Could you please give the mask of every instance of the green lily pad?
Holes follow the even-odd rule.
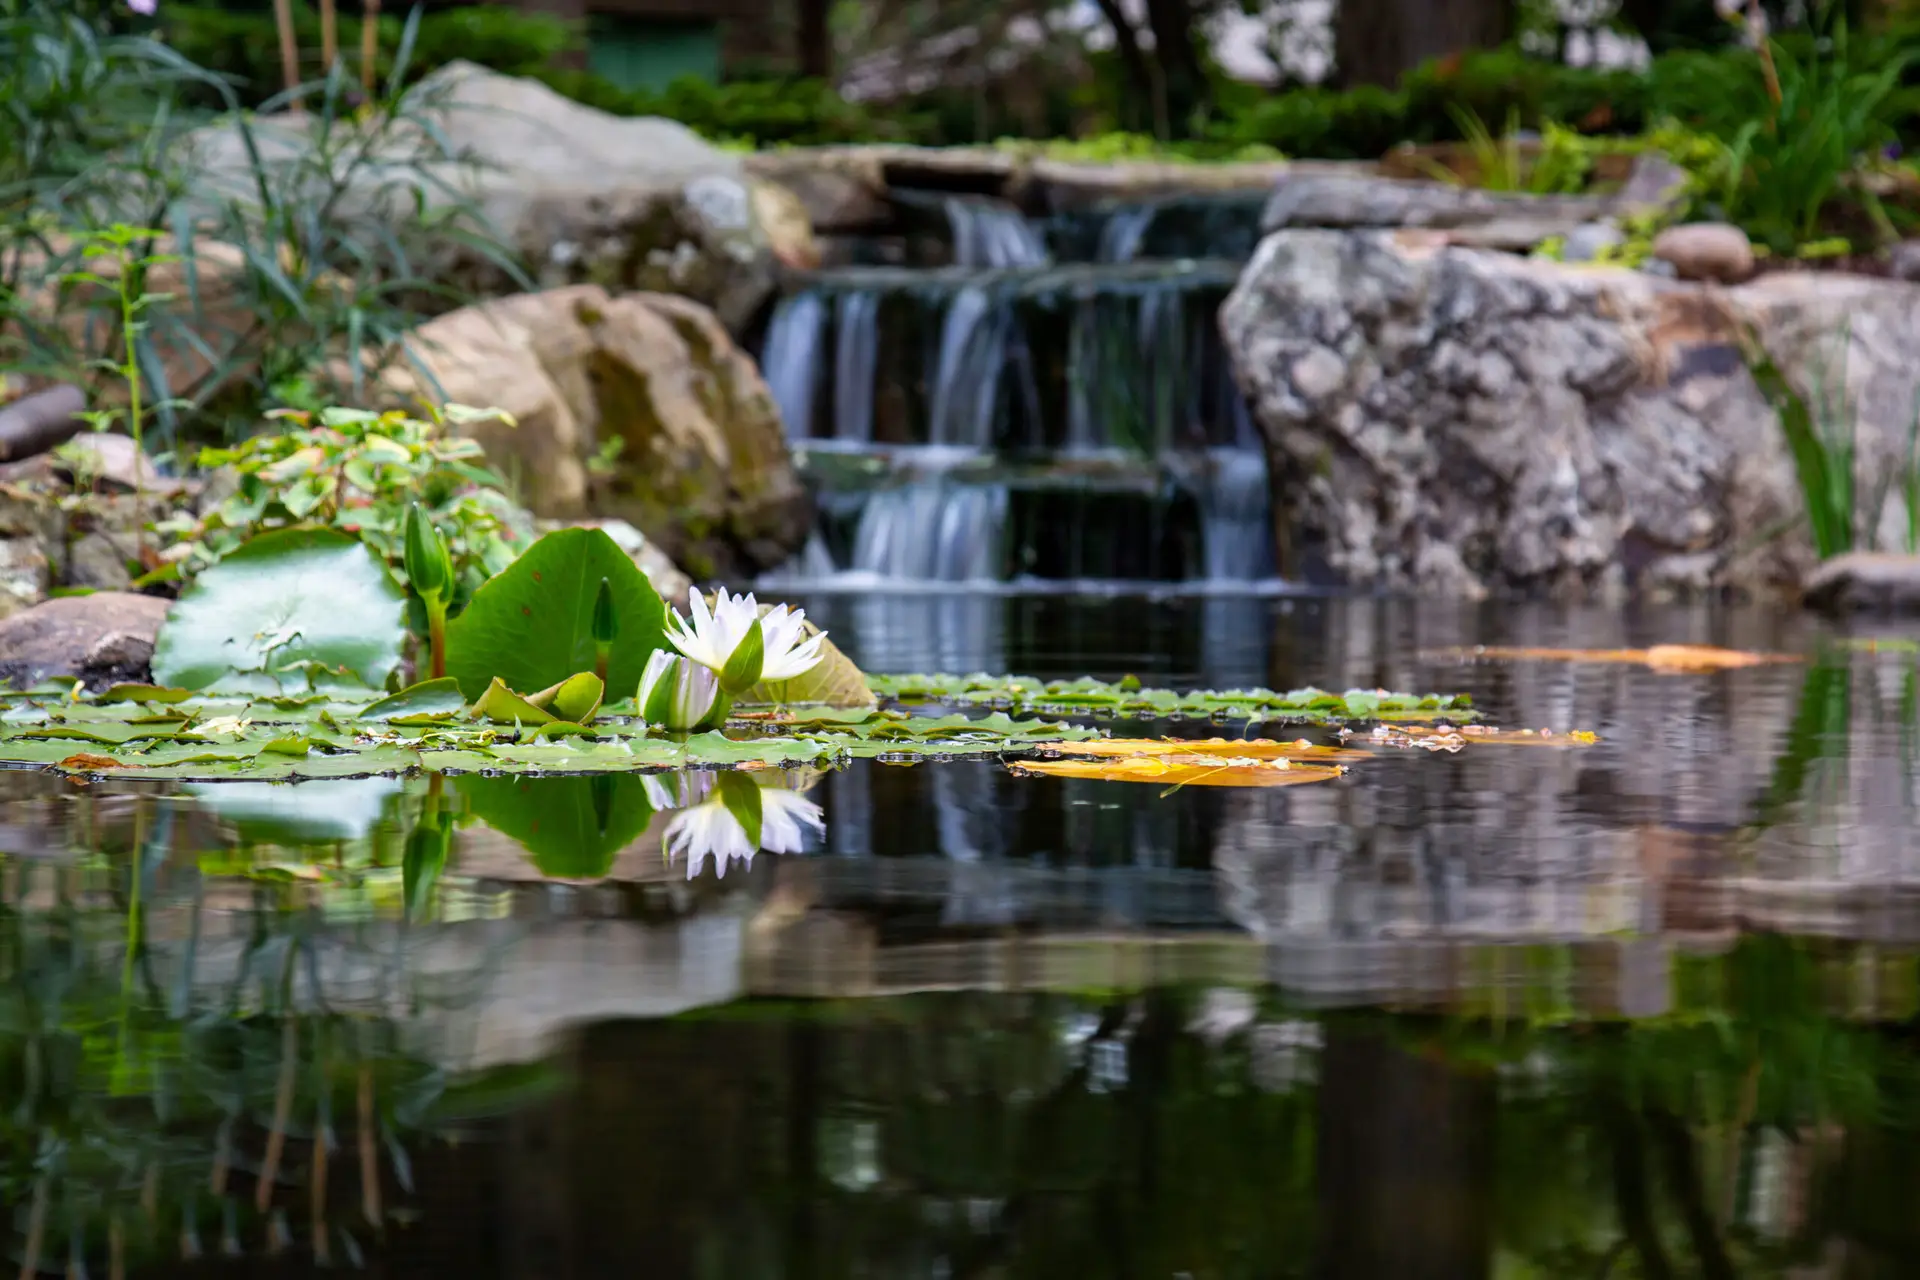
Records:
[[[389,697],[374,703],[358,714],[358,719],[369,721],[390,721],[402,724],[444,719],[463,710],[467,704],[458,683],[449,677],[416,683]]]
[[[171,609],[158,635],[151,666],[156,684],[198,690],[219,682],[270,693],[281,688],[279,673],[293,666],[313,677],[319,672],[343,673],[374,689],[381,686],[400,661],[405,632],[402,617],[404,594],[378,558],[355,538],[329,530],[291,529],[260,534],[204,572]]]
[[[550,778],[461,776],[454,781],[474,816],[523,846],[544,875],[570,879],[597,879],[607,874],[617,853],[642,835],[655,811],[645,784],[638,775],[602,773],[589,777]]]
[[[540,725],[555,722],[558,718],[507,687],[502,679],[495,677],[474,705],[475,715],[498,723]]]
[[[604,684],[593,672],[580,672],[538,693],[528,696],[527,701],[561,720],[582,725],[590,722],[599,709],[604,695]]]
[[[629,557],[600,529],[558,529],[540,539],[506,569],[477,590],[465,610],[449,624],[447,669],[470,701],[479,701],[497,676],[511,689],[543,690],[579,672],[596,670],[596,646],[593,633],[595,606],[602,579],[608,581],[617,625],[605,682],[607,696],[616,701],[634,695],[649,655],[661,646],[664,609],[656,592]]]
[[[193,696],[193,690],[146,684],[128,684],[124,683],[111,686],[98,696],[98,702],[105,704],[128,702],[171,704],[183,701]]]

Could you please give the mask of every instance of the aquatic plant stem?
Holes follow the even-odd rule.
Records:
[[[264,1214],[269,1209],[283,1151],[293,1099],[298,1046],[297,1021],[288,1016],[283,1032],[282,1061],[276,1095],[272,1127],[269,1134],[256,1191],[256,1209]]]
[[[336,0],[319,0],[319,11],[321,34],[323,66],[327,75],[331,76],[334,65],[338,57],[337,26],[337,7]]]
[[[322,1266],[328,1265],[330,1253],[326,1220],[326,1207],[330,1145],[323,1094],[322,1106],[315,1119],[310,1196],[311,1234],[312,1246],[316,1261]]]
[[[371,1065],[364,1063],[359,1067],[357,1095],[359,1157],[362,1188],[362,1212],[368,1223],[376,1227],[382,1225],[382,1210],[377,1141],[375,1129],[374,1085]],[[434,777],[437,781],[441,775],[435,773]]]
[[[134,259],[123,244],[121,250],[117,280],[121,317],[121,331],[124,355],[123,374],[127,383],[129,399],[128,419],[129,431],[135,443],[134,487],[136,511],[141,517],[135,521],[136,554],[145,570],[146,532],[144,514],[144,465],[142,395],[142,378],[137,357],[137,314],[141,301],[135,289],[144,290],[144,280],[130,281],[127,276],[137,270]],[[144,278],[144,266],[138,272]]]
[[[290,95],[295,95],[299,84],[298,50],[292,16],[290,0],[274,0],[274,10],[278,34],[283,77],[283,89]],[[289,112],[297,115],[303,111],[303,105],[298,96],[292,96],[288,104]]]
[[[361,37],[361,84],[364,95],[370,104],[373,97],[376,77],[378,49],[377,31],[381,8],[381,0],[364,0],[363,5]]]
[[[48,1201],[48,1190],[47,1179],[44,1174],[35,1181],[32,1203],[22,1257],[20,1274],[21,1280],[30,1280],[37,1275],[39,1256],[43,1243]]]
[[[1768,96],[1775,109],[1774,117],[1769,123],[1770,129],[1778,129],[1778,109],[1783,105],[1783,95],[1777,67],[1773,57],[1770,39],[1767,33],[1767,19],[1760,0],[1748,0],[1748,29],[1755,46]]]
[[[429,624],[429,670],[431,679],[440,679],[446,675],[446,630],[447,618],[445,605],[436,599],[429,598],[426,602]]]

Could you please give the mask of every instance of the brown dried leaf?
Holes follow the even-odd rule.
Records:
[[[109,769],[137,769],[145,766],[125,761],[109,756],[90,753],[78,753],[67,757],[58,762],[55,767],[60,769],[79,772],[93,772]]]

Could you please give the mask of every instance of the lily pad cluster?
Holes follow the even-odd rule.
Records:
[[[579,528],[550,533],[456,604],[458,573],[442,533],[415,507],[402,528],[403,589],[384,555],[339,528],[305,526],[270,530],[239,546],[199,574],[171,610],[155,645],[152,683],[92,691],[67,681],[0,695],[0,764],[161,779],[316,779],[394,773],[568,775],[833,766],[857,758],[903,761],[984,754],[1036,761],[1036,771],[1073,774],[1061,750],[1105,735],[1083,721],[1102,716],[1310,722],[1471,720],[1465,699],[1361,692],[1246,690],[1186,694],[1088,679],[1048,683],[1021,677],[904,676],[867,680],[799,610],[726,593],[690,596],[685,617],[667,608],[640,570],[602,530]],[[1265,757],[1255,744],[1229,744],[1225,767],[1204,747],[1182,747],[1177,757],[1130,751],[1127,765],[1095,764],[1085,776],[1271,784],[1299,762],[1294,782],[1339,772],[1292,750]],[[759,820],[739,792],[729,812],[748,835]]]
[[[1471,721],[1477,715],[1467,694],[1422,695],[1355,689],[1338,694],[1311,687],[1282,692],[1266,689],[1180,692],[1143,686],[1134,677],[1111,683],[1092,679],[1042,681],[1028,676],[925,674],[874,677],[870,683],[878,694],[899,704],[989,707],[1016,713],[1171,719],[1200,718],[1250,722],[1337,723],[1352,721]]]

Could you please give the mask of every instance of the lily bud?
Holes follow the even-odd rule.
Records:
[[[675,732],[687,732],[708,727],[713,720],[724,716],[732,701],[723,695],[719,680],[710,669],[668,650],[656,650],[650,657],[641,678],[637,700],[641,715],[648,724]]]
[[[404,566],[413,589],[424,600],[446,602],[451,598],[453,590],[453,572],[449,553],[444,540],[418,504],[409,505],[405,526]]]

